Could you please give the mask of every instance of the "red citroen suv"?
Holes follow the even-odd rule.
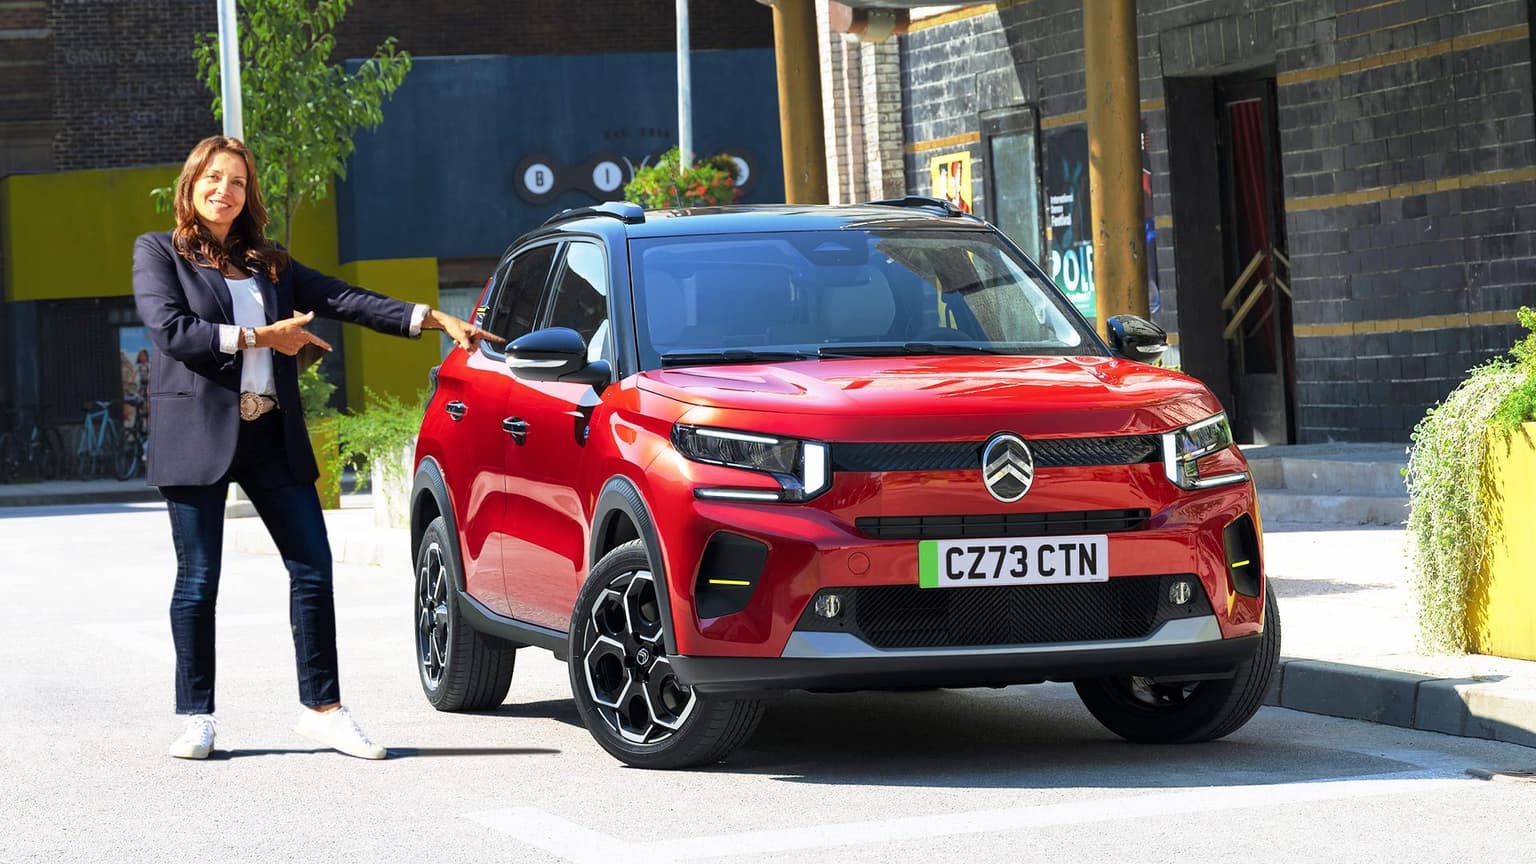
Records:
[[[518,647],[545,647],[567,662],[575,705],[596,742],[626,764],[667,769],[718,761],[752,734],[763,698],[777,691],[992,686],[1069,680],[1092,715],[1118,735],[1139,742],[1200,742],[1233,733],[1257,711],[1279,658],[1279,615],[1264,575],[1255,491],[1220,404],[1199,381],[1150,364],[1167,345],[1159,328],[1131,315],[1109,319],[1107,346],[1030,260],[989,224],[928,198],[849,207],[740,207],[651,213],[623,203],[566,211],[513,244],[487,283],[476,320],[509,344],[454,354],[438,368],[419,438],[412,503],[419,675],[428,700],[443,711],[489,708],[507,697]]]

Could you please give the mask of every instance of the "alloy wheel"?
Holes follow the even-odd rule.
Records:
[[[434,541],[423,550],[417,573],[417,592],[416,596],[418,657],[421,665],[421,675],[428,688],[434,690],[441,684],[444,670],[448,661],[449,631],[449,575],[441,546]]]
[[[597,713],[608,727],[630,744],[651,745],[665,741],[687,721],[698,701],[692,687],[681,684],[665,651],[656,578],[647,570],[626,572],[613,579],[597,598],[583,627],[581,673]]]

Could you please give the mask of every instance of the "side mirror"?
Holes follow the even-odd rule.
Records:
[[[1132,315],[1116,315],[1106,320],[1111,350],[1117,355],[1128,359],[1146,363],[1153,363],[1168,349],[1167,334],[1163,329],[1148,320]]]
[[[506,353],[506,363],[516,376],[529,380],[580,383],[596,386],[611,381],[611,368],[607,361],[599,360],[588,363],[587,347],[580,334],[570,328],[550,327],[529,333],[511,342]]]

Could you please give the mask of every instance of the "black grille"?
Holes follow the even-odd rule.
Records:
[[[970,442],[874,443],[840,443],[832,446],[832,465],[834,470],[859,472],[928,471],[979,469],[984,441]],[[1095,438],[1027,439],[1036,467],[1066,467],[1134,464],[1156,461],[1160,458],[1161,441],[1155,436],[1115,436]]]
[[[1000,537],[1020,537],[1083,534],[1099,534],[1135,530],[1150,517],[1148,509],[1125,509],[1120,510],[1069,511],[1038,513],[865,517],[855,519],[855,528],[864,535],[879,539],[951,539]]]
[[[1159,596],[1162,577],[1115,578],[1101,583],[926,589],[915,586],[894,586],[853,588],[852,619],[856,630],[867,643],[879,648],[924,648],[946,646],[1014,645],[1132,639],[1147,636],[1158,622]]]

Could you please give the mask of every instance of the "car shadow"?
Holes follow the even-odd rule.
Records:
[[[1018,691],[938,690],[912,693],[792,694],[766,704],[764,719],[752,739],[710,772],[766,775],[782,782],[961,788],[1161,788],[1186,785],[1203,786],[1269,785],[1413,770],[1416,766],[1388,758],[1337,749],[1297,745],[1274,726],[1292,721],[1259,715],[1232,737],[1203,744],[1153,746],[1128,743],[1097,726],[1071,693],[1058,690],[1047,698],[1032,698]]]
[[[1290,578],[1275,574],[1271,579],[1276,588],[1276,595],[1279,600],[1302,597],[1347,594],[1365,591],[1375,591],[1390,587],[1379,584],[1360,583],[1329,579],[1312,579]]]
[[[578,728],[585,729],[573,699],[565,698],[523,703],[506,703],[491,709],[461,712],[471,716],[488,716],[529,719],[551,719]]]

